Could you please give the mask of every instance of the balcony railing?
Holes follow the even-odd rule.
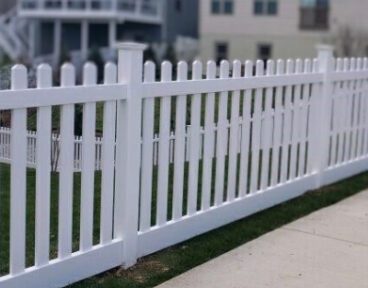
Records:
[[[56,13],[60,13],[66,17],[69,16],[64,12],[71,12],[74,14],[79,14],[83,18],[83,13],[92,16],[112,15],[118,17],[122,15],[126,15],[142,17],[151,17],[161,19],[162,11],[162,0],[20,0],[19,11],[25,15],[35,16],[36,13],[39,16],[53,15]]]

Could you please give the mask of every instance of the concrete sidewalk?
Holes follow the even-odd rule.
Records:
[[[159,286],[159,288],[181,288],[186,287],[197,288],[259,288],[264,287],[281,288],[330,288],[368,288],[368,190],[344,201],[303,218],[263,236],[169,281]]]

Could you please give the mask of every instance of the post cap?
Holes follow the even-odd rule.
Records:
[[[120,50],[127,50],[144,51],[147,47],[147,45],[142,43],[130,42],[119,42],[115,44],[115,47]]]

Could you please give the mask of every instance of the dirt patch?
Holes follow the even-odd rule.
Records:
[[[144,260],[140,260],[135,266],[128,269],[119,268],[111,271],[109,274],[114,277],[125,278],[141,284],[143,284],[147,281],[150,276],[153,275],[162,274],[167,272],[171,269],[166,265],[156,260],[146,259]]]

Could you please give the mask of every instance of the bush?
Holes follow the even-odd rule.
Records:
[[[99,49],[97,48],[99,47],[93,47],[90,51],[89,55],[88,56],[88,61],[92,62],[96,65],[97,69],[98,77],[98,82],[100,82],[103,80],[104,62],[104,61],[101,54]]]
[[[62,46],[60,54],[59,63],[58,67],[59,66],[60,67],[64,64],[71,61],[71,58],[69,50],[64,46]]]
[[[164,60],[169,61],[174,65],[178,62],[177,61],[176,53],[175,49],[173,45],[169,44],[167,47],[166,52],[164,56]]]
[[[144,52],[144,62],[149,61],[151,61],[157,66],[158,63],[154,49],[153,50],[152,45],[149,45],[147,49]]]
[[[54,77],[54,81],[53,81],[56,85],[60,84],[61,74],[61,69],[62,65],[71,61],[71,57],[68,49],[64,46],[62,46],[61,49],[57,67],[56,68],[54,71],[53,75]]]

